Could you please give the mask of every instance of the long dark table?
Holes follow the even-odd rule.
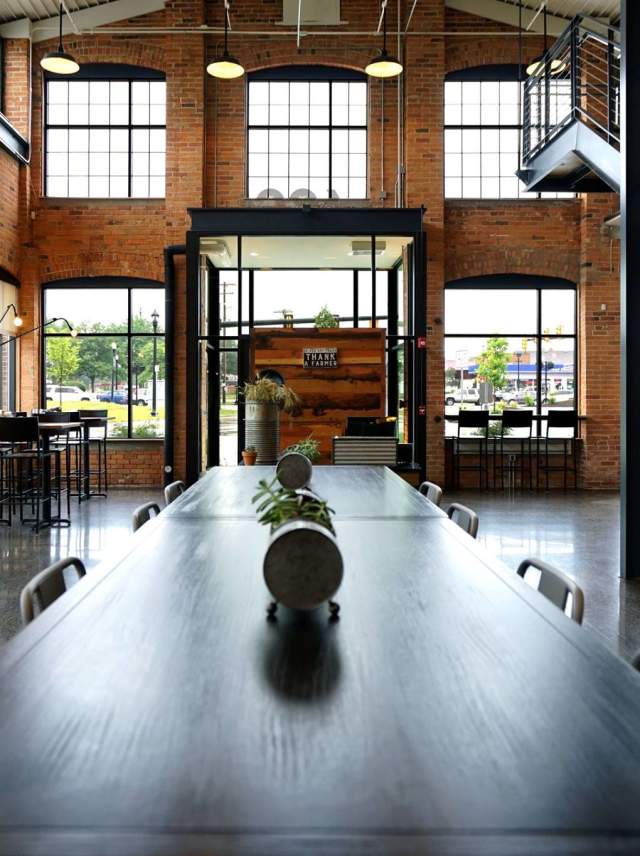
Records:
[[[283,611],[275,625],[264,620],[268,595],[261,579],[261,559],[269,535],[248,516],[189,514],[185,498],[138,531],[113,559],[85,578],[5,647],[0,662],[0,854],[87,856],[302,854],[413,856],[427,854],[637,853],[640,847],[640,679],[633,670],[494,559],[442,515],[415,513],[407,492],[405,514],[360,518],[343,513],[335,522],[347,572],[339,595],[342,619],[333,625],[322,610],[303,621]],[[215,471],[185,495],[216,494],[223,482],[251,479],[239,469],[232,475]],[[326,497],[337,507],[352,486],[323,474]],[[379,482],[381,512],[386,473],[351,467],[351,482]],[[398,495],[412,489],[397,480]]]

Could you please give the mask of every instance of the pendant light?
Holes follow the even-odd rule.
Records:
[[[395,57],[387,52],[386,45],[386,3],[384,3],[383,14],[383,48],[371,62],[365,68],[365,73],[371,77],[380,78],[388,78],[400,75],[403,71],[403,67],[400,61]]]
[[[224,49],[223,53],[207,66],[207,73],[216,78],[225,80],[238,78],[244,75],[244,68],[237,59],[229,54],[227,45],[228,41],[228,0],[224,0]]]
[[[52,73],[64,75],[69,75],[77,73],[80,67],[74,57],[64,51],[62,40],[63,14],[63,5],[60,1],[59,16],[59,44],[56,50],[48,53],[40,60],[40,64],[43,69]]]
[[[528,66],[526,70],[528,77],[536,76],[545,71],[545,59],[547,52],[547,2],[545,2],[543,10],[544,40],[544,51],[542,55],[534,59]],[[561,72],[567,66],[564,62],[557,58],[548,63],[549,73],[553,76]]]

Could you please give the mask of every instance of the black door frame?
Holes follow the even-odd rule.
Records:
[[[405,321],[414,343],[412,351],[413,405],[409,412],[410,424],[413,428],[414,456],[424,478],[426,463],[426,422],[425,409],[426,349],[419,344],[426,336],[426,236],[423,229],[423,209],[388,209],[317,207],[304,205],[284,208],[244,208],[188,209],[193,224],[186,237],[187,263],[187,308],[186,447],[187,480],[190,485],[199,478],[201,441],[200,420],[200,352],[199,319],[201,274],[200,240],[209,237],[274,236],[308,237],[319,236],[403,236],[413,239],[413,271],[405,272],[412,289],[409,304],[409,316]],[[375,278],[375,257],[372,246],[372,271]]]

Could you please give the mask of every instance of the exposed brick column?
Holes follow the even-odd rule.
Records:
[[[579,412],[588,416],[582,430],[585,447],[581,481],[585,488],[619,488],[620,474],[620,243],[602,232],[603,220],[619,211],[619,198],[613,194],[592,194],[582,197],[581,236],[581,273],[579,285],[579,379],[580,391]]]
[[[405,152],[407,197],[406,204],[410,207],[425,206],[424,224],[427,235],[427,398],[427,471],[430,479],[440,482],[444,480],[444,269],[443,137],[443,81],[445,62],[444,38],[436,37],[407,38],[404,81],[405,103]],[[445,19],[444,0],[424,0],[416,6],[411,28],[421,32],[443,32]]]

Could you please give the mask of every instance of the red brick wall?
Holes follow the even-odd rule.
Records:
[[[616,209],[617,200],[481,202],[443,200],[443,82],[446,71],[484,63],[518,62],[518,41],[513,31],[504,25],[445,9],[443,0],[424,0],[416,5],[410,31],[423,34],[406,39],[403,108],[407,206],[425,206],[425,227],[428,239],[427,282],[428,368],[427,390],[428,476],[439,481],[444,475],[443,417],[444,413],[443,285],[446,280],[473,274],[516,272],[565,276],[580,283],[582,301],[581,332],[599,343],[584,342],[581,354],[582,407],[595,416],[588,424],[584,482],[590,486],[616,484],[618,461],[618,418],[610,390],[616,387],[616,270],[607,268],[609,246],[598,233],[602,215]],[[37,321],[41,283],[61,277],[83,275],[129,275],[163,279],[163,246],[183,242],[188,223],[187,206],[245,206],[245,80],[218,82],[203,73],[206,63],[220,47],[220,36],[177,33],[132,36],[116,35],[69,37],[65,44],[83,62],[129,62],[167,71],[168,95],[167,199],[140,201],[42,200],[42,83],[38,60],[52,43],[35,44],[33,60],[32,168],[20,168],[0,151],[0,264],[21,275],[23,308]],[[241,29],[276,29],[283,7],[275,0],[248,0],[234,5],[230,48],[248,70],[288,63],[324,63],[360,69],[377,45],[371,37],[340,35],[303,40],[298,51],[293,37],[238,36]],[[393,206],[397,167],[397,80],[370,84],[369,165],[370,205]],[[185,278],[183,262],[179,261],[177,282],[176,391],[176,478],[184,475],[185,425]],[[183,27],[221,24],[221,4],[192,0],[169,0],[165,11],[131,21],[131,26]],[[22,344],[22,408],[38,401],[38,339],[32,336]],[[366,0],[343,0],[341,13],[347,24],[339,30],[370,31],[376,24],[376,7]],[[130,467],[128,456],[146,459],[161,481],[161,461],[157,448],[141,447],[126,453],[113,448],[115,462],[121,454],[123,478],[150,476]],[[29,108],[22,83],[18,83],[12,107],[16,122],[25,122]],[[19,44],[11,47],[17,81],[25,80],[26,54]],[[524,61],[541,51],[540,37],[524,38]],[[604,318],[595,311],[604,301],[609,308]],[[602,347],[606,338],[609,351],[605,365]],[[390,28],[395,24],[395,5],[392,1]],[[404,17],[411,3],[401,0]]]

